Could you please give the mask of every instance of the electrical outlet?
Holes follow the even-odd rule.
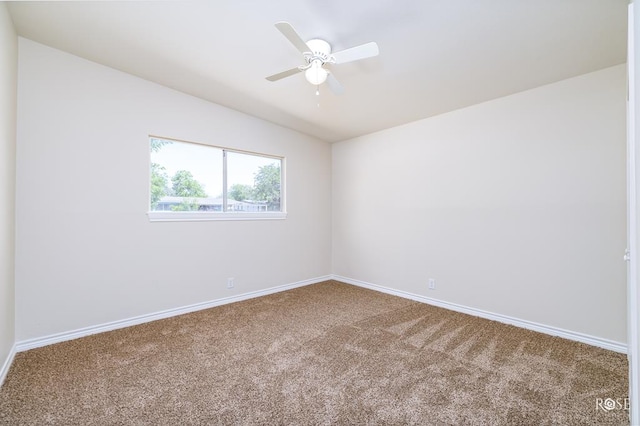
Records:
[[[227,279],[227,288],[229,289],[234,287],[235,283],[235,278],[231,277]]]
[[[428,281],[428,288],[431,290],[435,290],[436,288],[436,286],[435,279],[430,278]]]

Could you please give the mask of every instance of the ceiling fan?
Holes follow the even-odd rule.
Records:
[[[281,21],[275,24],[277,29],[303,54],[306,64],[266,77],[266,79],[273,82],[304,71],[306,80],[313,85],[318,86],[326,81],[331,91],[338,95],[344,93],[344,88],[333,75],[325,68],[325,64],[340,64],[376,56],[379,54],[378,46],[375,42],[371,42],[343,50],[338,52],[332,53],[330,44],[322,39],[313,39],[305,42],[288,22]]]

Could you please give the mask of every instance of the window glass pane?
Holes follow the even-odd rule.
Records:
[[[281,204],[281,159],[227,151],[227,210],[252,212],[267,211],[282,211]]]
[[[151,164],[150,211],[223,211],[222,192],[223,185],[222,181],[223,153],[222,149],[198,144],[150,138]]]

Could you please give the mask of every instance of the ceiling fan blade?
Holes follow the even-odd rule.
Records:
[[[333,53],[333,57],[335,58],[335,63],[338,64],[354,61],[370,57],[377,56],[379,53],[378,45],[374,42],[370,42],[365,44],[364,44]]]
[[[310,52],[309,48],[305,42],[299,35],[293,27],[292,25],[284,21],[276,22],[275,26],[301,53]]]
[[[327,77],[326,81],[329,88],[335,95],[342,95],[345,91],[344,87],[340,84],[338,80],[330,73]]]
[[[266,77],[266,79],[273,82],[296,74],[302,71],[297,67],[292,69],[275,74],[268,77]]]

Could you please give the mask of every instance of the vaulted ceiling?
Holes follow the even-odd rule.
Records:
[[[107,1],[7,2],[18,35],[163,85],[329,141],[334,142],[424,118],[626,62],[627,0],[375,0],[203,0],[199,1]],[[276,82],[268,82],[265,77],[303,64],[302,56],[274,26],[277,21],[289,21],[304,39],[325,38],[336,51],[371,41],[378,42],[380,54],[374,58],[333,66],[331,70],[347,91],[338,97],[321,85],[319,97],[301,73]]]

